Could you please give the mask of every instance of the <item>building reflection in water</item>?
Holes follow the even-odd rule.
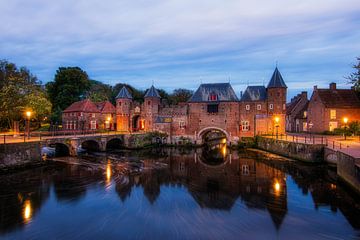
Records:
[[[61,203],[70,204],[78,202],[86,196],[87,190],[93,186],[102,186],[107,189],[111,181],[115,183],[115,190],[120,200],[124,202],[130,199],[133,187],[142,187],[144,195],[151,204],[155,204],[161,193],[161,186],[177,187],[182,186],[186,188],[188,193],[201,208],[211,210],[232,211],[238,200],[250,210],[254,209],[268,212],[275,229],[280,229],[288,212],[287,189],[287,175],[290,175],[293,180],[302,191],[304,195],[311,194],[315,209],[326,205],[335,212],[340,210],[354,228],[360,229],[359,208],[353,207],[357,204],[356,199],[332,180],[331,174],[326,169],[282,161],[282,162],[267,161],[265,156],[249,152],[237,153],[221,146],[198,149],[194,152],[189,150],[154,149],[150,152],[144,153],[136,160],[126,161],[115,154],[96,161],[86,161],[81,165],[54,164],[53,167],[41,168],[29,171],[9,177],[5,176],[0,177],[0,233],[12,231],[35,219],[37,213],[49,195],[49,188],[53,186],[56,199]],[[97,168],[95,162],[100,162]]]
[[[24,219],[25,222],[29,222],[31,220],[32,212],[31,203],[30,199],[26,199],[28,200],[25,200],[24,205],[23,215]]]

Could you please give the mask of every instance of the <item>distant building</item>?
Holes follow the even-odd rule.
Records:
[[[307,121],[307,110],[309,101],[307,97],[307,93],[308,92],[304,91],[291,99],[290,103],[287,104],[286,113],[286,131],[289,132],[305,132],[308,130]]]
[[[219,131],[225,134],[229,141],[236,141],[241,137],[253,136],[256,134],[280,134],[285,132],[286,97],[287,87],[278,69],[276,68],[267,87],[261,86],[249,86],[239,100],[234,91],[230,83],[223,83],[201,84],[190,99],[185,103],[181,103],[175,106],[169,106],[163,103],[157,89],[153,86],[146,91],[143,104],[133,101],[132,96],[126,87],[122,88],[116,98],[116,116],[117,130],[130,133],[135,132],[161,131],[168,133],[171,141],[176,141],[182,137],[186,137],[194,141],[201,142],[205,135],[212,131]]]
[[[267,86],[248,86],[239,99],[235,93],[230,83],[221,83],[201,84],[190,99],[186,102],[171,106],[162,101],[158,91],[153,85],[146,92],[143,103],[133,101],[132,95],[125,86],[121,89],[116,97],[116,108],[109,102],[93,103],[88,99],[74,103],[63,111],[63,126],[65,130],[112,129],[126,133],[157,131],[166,132],[169,136],[170,141],[175,142],[185,137],[194,142],[201,142],[210,133],[219,132],[227,137],[228,141],[235,142],[241,137],[249,137],[258,134],[281,134],[285,132],[286,99],[287,87],[277,67]]]
[[[317,132],[332,131],[336,128],[343,127],[344,125],[343,118],[348,118],[349,122],[356,121],[360,121],[360,99],[358,93],[353,89],[337,89],[336,83],[331,83],[328,89],[318,89],[317,86],[314,86],[314,90],[309,102],[307,114],[308,119],[307,120],[308,130],[311,132]]]
[[[85,130],[112,129],[116,129],[115,122],[115,108],[109,101],[97,103],[93,103],[90,99],[86,99],[81,101],[74,103],[64,110],[62,116],[62,122],[64,130]]]

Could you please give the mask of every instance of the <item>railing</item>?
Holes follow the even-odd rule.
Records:
[[[125,132],[121,131],[117,131],[97,130],[66,130],[62,131],[58,131],[38,132],[34,131],[30,132],[30,136],[28,136],[28,134],[23,132],[18,134],[1,134],[0,137],[0,144],[27,142],[40,141],[44,139],[58,138],[60,137],[71,136],[75,137],[80,136],[100,136],[120,134],[125,134]]]
[[[279,134],[278,136],[274,135],[263,135],[263,137],[264,137],[291,142],[299,143],[312,144],[321,144],[333,149],[340,149],[349,148],[350,146],[341,142],[331,139],[326,138],[328,137],[322,136],[311,135],[309,136],[299,135],[295,135]]]

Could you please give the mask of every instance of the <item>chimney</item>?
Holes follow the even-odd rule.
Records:
[[[332,82],[332,84],[331,82],[329,86],[330,90],[336,90],[336,83]]]
[[[317,89],[317,85],[315,85],[313,89],[315,91],[317,91],[318,87]]]
[[[307,91],[302,91],[301,94],[302,97],[306,99],[307,99]]]

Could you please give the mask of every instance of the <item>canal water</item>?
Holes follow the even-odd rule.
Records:
[[[337,182],[335,171],[325,166],[304,165],[272,155],[251,151],[238,152],[229,150],[223,147],[193,150],[155,149],[144,151],[121,151],[104,154],[86,154],[78,158],[63,157],[42,167],[0,176],[0,239],[171,239],[360,239],[360,199]]]

